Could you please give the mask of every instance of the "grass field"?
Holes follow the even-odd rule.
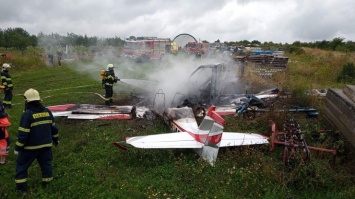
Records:
[[[212,167],[191,150],[144,150],[132,148],[128,151],[121,151],[113,146],[112,142],[124,140],[126,136],[144,135],[170,131],[158,117],[154,122],[141,119],[125,120],[94,121],[70,120],[63,118],[56,118],[60,133],[60,145],[53,148],[53,166],[54,180],[47,189],[41,187],[40,169],[36,161],[30,166],[28,182],[30,189],[26,194],[16,192],[14,178],[16,157],[13,152],[20,117],[24,107],[23,93],[30,87],[39,90],[44,106],[72,103],[80,103],[103,104],[103,100],[93,93],[103,94],[99,77],[100,63],[106,66],[107,60],[94,62],[87,60],[80,62],[68,62],[59,67],[47,66],[40,64],[22,64],[26,61],[14,61],[15,67],[10,71],[14,84],[13,108],[8,111],[12,125],[9,130],[12,141],[8,164],[0,166],[0,198],[224,198],[293,198],[342,198],[346,199],[355,197],[355,188],[353,166],[344,154],[338,157],[335,169],[330,169],[328,161],[331,157],[327,154],[316,153],[312,152],[312,161],[306,165],[301,163],[291,170],[285,168],[282,163],[282,147],[278,147],[274,152],[269,152],[269,146],[251,147],[237,147],[220,150],[216,165]],[[301,87],[301,89],[307,89],[313,86],[342,86],[335,83],[325,67],[320,69],[313,55],[309,53],[309,57],[294,57],[299,62],[291,62],[290,77],[275,80],[279,85]],[[271,116],[265,115],[250,121],[242,118],[226,117],[225,131],[247,131],[270,135],[268,121]],[[129,78],[145,78],[148,72],[161,70],[152,64],[135,65],[132,70],[123,69],[124,62],[117,60],[108,60],[115,63],[122,76]],[[123,104],[129,101],[129,94],[134,88],[119,82],[115,97],[117,103]],[[307,134],[314,129],[319,130],[323,125],[320,120],[314,125],[314,120],[299,119]],[[317,68],[320,77],[314,83],[307,79],[307,85],[301,84],[304,79],[297,80],[299,76],[312,74],[313,66]],[[308,100],[315,104],[322,104],[316,100]],[[315,142],[311,143],[321,146],[325,143]],[[327,79],[322,79],[323,69]],[[303,64],[311,68],[306,70]],[[282,119],[281,115],[274,119]],[[306,62],[313,63],[310,67]]]

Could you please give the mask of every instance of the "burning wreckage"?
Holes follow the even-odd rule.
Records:
[[[202,65],[192,72],[187,83],[186,87],[190,89],[186,90],[186,94],[176,93],[171,103],[170,107],[182,107],[187,106],[192,108],[196,116],[204,116],[205,109],[212,105],[216,105],[216,112],[221,115],[231,115],[242,116],[253,115],[253,118],[258,113],[273,111],[278,112],[298,112],[305,113],[309,117],[318,117],[318,112],[316,109],[307,107],[292,106],[288,109],[281,109],[277,110],[273,108],[273,104],[282,97],[279,89],[275,88],[262,91],[256,94],[240,94],[242,90],[246,87],[244,81],[236,76],[236,71],[238,71],[238,66],[234,65],[220,63],[216,64]],[[161,89],[158,95],[163,95]]]
[[[64,116],[70,119],[128,119],[145,117],[154,112],[161,116],[165,108],[172,107],[180,108],[186,106],[192,108],[194,114],[198,117],[205,116],[206,109],[212,105],[216,105],[216,112],[221,115],[229,115],[234,114],[237,116],[254,116],[258,113],[266,112],[270,111],[273,104],[280,95],[279,89],[271,89],[260,92],[256,94],[239,94],[245,86],[243,81],[235,75],[238,70],[237,65],[229,64],[219,63],[213,64],[202,65],[193,71],[189,77],[187,82],[181,82],[187,90],[183,92],[176,92],[169,104],[165,98],[165,94],[161,88],[153,95],[147,95],[143,97],[132,93],[132,97],[140,100],[136,105],[114,106],[110,106],[83,104],[67,104],[47,107],[53,112],[54,116]],[[284,110],[272,110],[274,111],[305,112],[310,117],[315,117],[319,114],[316,109],[305,107],[291,107],[290,109]],[[146,106],[140,106],[143,101]]]
[[[288,166],[295,161],[296,153],[301,153],[304,162],[310,161],[310,154],[309,150],[314,150],[331,153],[335,156],[337,151],[307,146],[298,124],[290,122],[285,125],[284,132],[278,132],[275,127],[275,123],[271,122],[271,137],[269,138],[261,134],[234,132],[223,132],[224,120],[221,116],[235,114],[238,116],[252,113],[254,117],[257,112],[269,112],[273,102],[279,97],[280,91],[277,89],[270,89],[253,95],[237,94],[242,88],[243,83],[240,79],[236,78],[235,71],[236,69],[225,64],[211,64],[209,65],[201,65],[189,76],[188,89],[187,94],[176,93],[173,98],[169,107],[167,105],[164,92],[160,89],[154,96],[153,103],[151,109],[145,107],[135,106],[110,106],[83,104],[72,104],[53,106],[47,107],[52,111],[54,116],[65,116],[71,119],[120,119],[149,118],[153,109],[154,114],[161,115],[173,133],[132,137],[126,139],[125,141],[112,143],[117,147],[124,150],[129,145],[139,148],[190,148],[195,149],[200,156],[213,166],[217,157],[219,147],[264,144],[271,143],[271,150],[274,150],[275,144],[284,145],[284,164]],[[285,110],[277,110],[277,111],[300,112],[305,112],[308,117],[317,117],[318,113],[316,109],[310,108],[295,107]],[[205,117],[199,127],[194,117]]]

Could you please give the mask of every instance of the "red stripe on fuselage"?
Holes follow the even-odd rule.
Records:
[[[194,133],[190,130],[185,129],[180,126],[174,121],[172,121],[172,124],[182,132],[186,132],[192,136],[195,140],[201,143],[205,143],[204,142],[208,136],[209,135],[204,134],[204,135]]]
[[[221,141],[222,135],[223,132],[212,136],[208,136],[208,134],[197,134],[193,132],[190,130],[185,129],[180,126],[174,121],[172,121],[172,124],[182,132],[186,132],[192,136],[195,140],[201,143],[205,144],[206,139],[209,143],[210,142],[214,144],[218,144]]]
[[[213,143],[213,144],[217,144],[221,141],[222,135],[222,133],[212,136],[208,136],[207,138],[207,141]]]

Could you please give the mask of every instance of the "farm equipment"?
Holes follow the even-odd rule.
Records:
[[[271,129],[271,137],[270,141],[271,145],[271,151],[275,150],[275,144],[284,145],[283,158],[283,164],[286,166],[294,166],[300,162],[306,163],[310,162],[311,156],[310,150],[312,150],[329,153],[333,155],[332,166],[336,165],[335,164],[335,159],[337,154],[336,150],[320,148],[316,147],[308,146],[305,140],[304,135],[302,131],[298,122],[292,119],[288,119],[290,120],[285,121],[283,125],[283,132],[278,132],[276,129],[276,125],[274,121],[270,121]]]

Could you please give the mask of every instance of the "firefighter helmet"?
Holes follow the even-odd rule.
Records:
[[[12,67],[11,66],[11,65],[6,63],[5,62],[2,66],[3,69],[6,70]]]
[[[114,68],[113,64],[108,64],[107,66],[107,70],[113,70]]]
[[[36,90],[31,88],[29,89],[24,93],[24,97],[27,102],[36,101],[40,100],[39,92]]]

